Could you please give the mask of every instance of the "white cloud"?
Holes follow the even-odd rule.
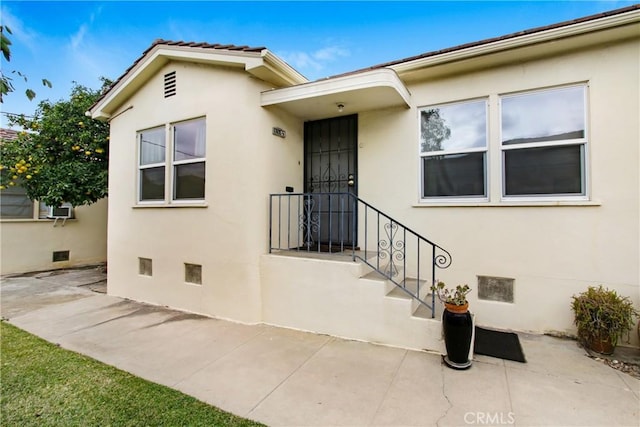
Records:
[[[314,53],[313,57],[319,61],[323,61],[332,62],[342,57],[348,57],[350,52],[346,49],[336,46],[328,47],[319,50]]]
[[[102,6],[99,6],[95,11],[91,13],[89,17],[88,22],[82,24],[78,30],[75,34],[71,35],[70,40],[70,45],[72,50],[76,50],[81,47],[89,29],[95,21],[96,17],[100,14],[102,10]]]
[[[7,7],[3,5],[1,11],[2,21],[2,25],[8,27],[12,33],[9,37],[14,43],[19,42],[24,45],[29,49],[33,51],[36,46],[35,40],[37,39],[37,33],[24,25],[23,21],[11,13],[11,11]]]
[[[71,38],[70,42],[72,50],[76,50],[81,46],[85,36],[87,32],[88,27],[87,24],[83,24],[76,33],[71,36]]]
[[[296,51],[290,52],[284,51],[277,54],[286,61],[286,62],[303,73],[308,72],[319,72],[325,69],[330,64],[342,58],[349,57],[351,54],[349,50],[339,46],[328,46],[312,52]]]

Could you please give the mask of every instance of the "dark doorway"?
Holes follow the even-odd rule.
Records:
[[[304,181],[305,193],[312,193],[305,202],[305,206],[307,245],[314,244],[319,250],[332,252],[354,247],[356,243],[357,212],[355,199],[344,194],[349,193],[357,196],[357,115],[341,117],[309,122],[305,123],[305,172]]]

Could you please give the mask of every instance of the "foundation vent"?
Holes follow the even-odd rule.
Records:
[[[139,260],[139,275],[148,276],[152,276],[152,260],[147,258],[138,258]]]
[[[514,303],[514,285],[515,279],[511,278],[484,276],[478,276],[478,299],[483,300],[496,301],[510,303]]]
[[[64,251],[54,251],[52,255],[52,262],[54,262],[69,261],[70,257],[70,253],[69,249]]]
[[[167,98],[176,95],[176,73],[177,72],[173,71],[164,75],[164,97]]]
[[[185,263],[185,282],[193,284],[198,284],[198,285],[202,284],[202,266],[200,265]]]

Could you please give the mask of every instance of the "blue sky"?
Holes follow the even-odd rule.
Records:
[[[635,1],[507,1],[485,2],[478,1],[344,2],[299,2],[135,1],[62,1],[20,1],[2,0],[0,22],[12,30],[12,58],[10,63],[2,62],[3,73],[11,75],[11,70],[17,70],[29,77],[28,85],[14,76],[16,93],[10,94],[0,106],[3,113],[33,114],[41,99],[57,100],[67,98],[74,81],[92,88],[98,88],[100,75],[116,80],[157,38],[266,47],[312,80],[444,48],[632,5]],[[37,99],[29,102],[23,94],[28,86],[37,91]],[[39,85],[42,78],[50,79],[54,88],[49,89]],[[6,126],[6,116],[1,114],[2,126]]]

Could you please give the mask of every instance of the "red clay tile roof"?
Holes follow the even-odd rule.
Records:
[[[251,52],[260,52],[267,48],[263,47],[250,47],[245,45],[241,46],[237,46],[232,44],[223,45],[219,44],[212,44],[204,42],[196,42],[174,41],[160,39],[156,39],[152,44],[142,55],[143,56],[150,50],[157,45],[179,46],[192,47],[211,49],[224,50],[238,51]]]
[[[115,80],[114,80],[109,89],[106,89],[103,93],[90,108],[93,108],[96,104],[102,100],[109,90],[115,86],[119,82],[145,57],[147,53],[151,51],[155,46],[160,45],[173,46],[188,47],[209,49],[216,50],[241,51],[246,52],[260,52],[266,49],[265,47],[260,47],[238,46],[231,44],[224,45],[220,44],[212,44],[204,42],[196,42],[174,41],[160,39],[156,39],[138,58],[131,66],[126,69],[124,73]]]
[[[12,141],[17,139],[18,137],[18,132],[14,130],[10,129],[0,128],[0,141]]]

